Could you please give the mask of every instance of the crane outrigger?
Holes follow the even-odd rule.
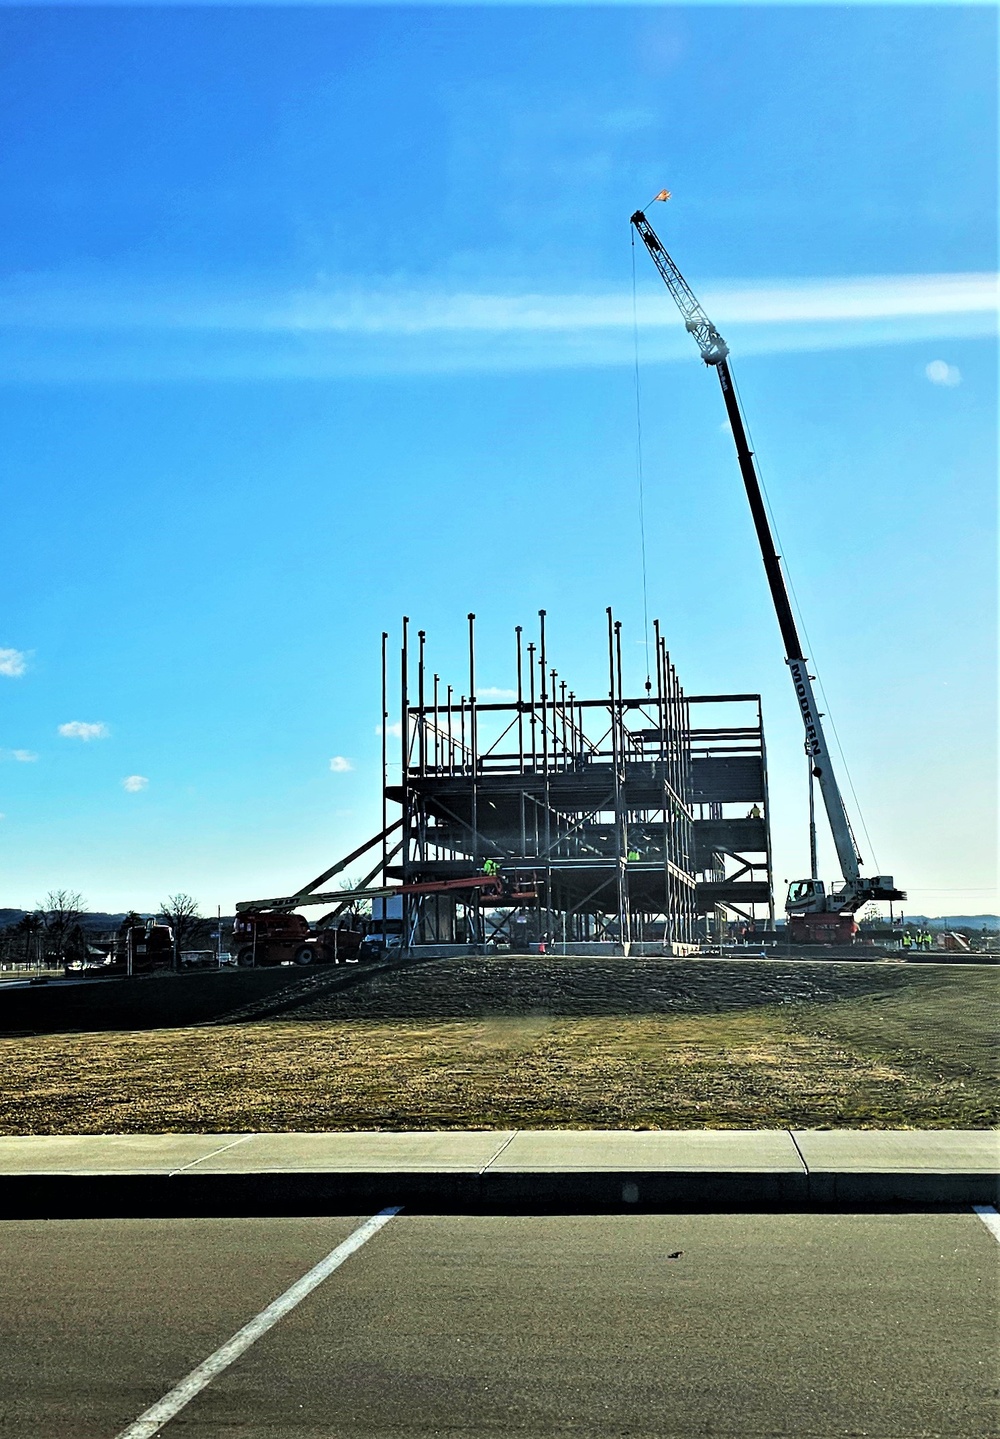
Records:
[[[644,244],[698,346],[705,365],[714,368],[718,376],[756,533],[803,724],[811,778],[818,782],[842,873],[842,882],[828,890],[814,871],[811,878],[792,882],[785,902],[792,938],[806,942],[816,939],[849,938],[855,933],[853,914],[869,901],[905,900],[906,894],[897,888],[891,875],[862,876],[862,864],[828,748],[808,668],[768,520],[761,486],[728,362],[729,349],[643,213],[636,210],[630,221]],[[842,923],[830,923],[833,916],[840,917]],[[666,191],[656,198],[669,198]]]

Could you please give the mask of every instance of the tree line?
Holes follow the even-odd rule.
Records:
[[[89,912],[83,895],[73,889],[51,890],[34,910],[0,931],[0,960],[7,963],[35,964],[56,968],[87,957],[88,947],[96,936],[85,924]],[[216,921],[201,915],[197,901],[187,894],[177,893],[164,900],[153,918],[155,922],[169,926],[172,933],[174,968],[180,968],[180,953],[207,939]],[[133,910],[122,917],[118,933],[146,923],[146,919]]]

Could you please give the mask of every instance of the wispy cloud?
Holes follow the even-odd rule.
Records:
[[[121,782],[122,786],[125,791],[129,793],[138,793],[148,788],[149,783],[149,779],[141,775],[136,774],[125,777]]]
[[[338,755],[331,758],[329,762],[329,767],[332,772],[339,773],[351,772],[354,768],[353,764],[348,758]]]
[[[447,331],[478,332],[586,330],[632,328],[632,295],[623,290],[562,294],[531,290],[509,293],[415,289],[393,286],[363,288],[318,286],[270,293],[206,292],[180,286],[79,285],[59,277],[27,276],[7,281],[0,289],[4,329],[167,330],[372,334],[423,334]],[[943,314],[997,312],[999,279],[994,273],[946,273],[809,279],[781,283],[717,282],[701,286],[700,299],[716,323],[797,323]],[[645,328],[679,327],[682,323],[666,292],[656,289],[638,296],[638,323]]]
[[[91,722],[73,721],[58,725],[58,734],[64,737],[79,739],[85,742],[108,737],[110,731],[104,722]]]
[[[509,293],[379,284],[366,288],[328,284],[268,293],[220,288],[210,292],[176,284],[81,284],[68,277],[36,275],[11,279],[0,285],[0,379],[49,379],[172,376],[187,378],[314,377],[343,373],[545,368],[632,363],[632,294],[624,289],[550,293],[528,287]],[[824,278],[779,282],[717,282],[698,286],[702,303],[739,353],[848,347],[993,333],[996,323],[999,283],[992,272]],[[637,305],[644,359],[655,361],[691,356],[691,342],[669,297],[653,278],[645,284]]]
[[[38,761],[38,754],[27,749],[23,749],[15,748],[10,751],[11,757],[16,761],[22,763],[32,763]]]
[[[961,382],[962,377],[959,368],[943,360],[938,359],[930,362],[925,368],[925,375],[930,382],[936,385],[950,388],[958,386]]]
[[[516,698],[516,690],[506,688],[490,687],[483,687],[478,689],[477,694],[477,699],[511,699]]]
[[[0,648],[0,675],[8,677],[17,677],[24,674],[27,666],[26,655],[22,652],[13,648]]]
[[[400,721],[389,723],[385,728],[385,732],[387,736],[399,738],[402,734],[402,726]],[[383,732],[383,725],[378,725],[375,729],[375,734],[380,737]]]

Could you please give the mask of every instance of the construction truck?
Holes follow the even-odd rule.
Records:
[[[771,594],[804,729],[809,780],[811,876],[789,885],[786,906],[789,939],[796,943],[850,944],[858,930],[853,915],[870,901],[901,901],[907,897],[887,874],[865,878],[861,873],[862,862],[834,770],[812,686],[815,679],[803,650],[774,542],[738,396],[728,363],[729,349],[641,210],[631,216],[631,223],[644,244],[698,346],[705,365],[716,370]],[[818,879],[813,808],[813,780],[819,784],[843,878],[829,889]],[[656,199],[670,199],[665,190]]]
[[[170,926],[152,919],[130,921],[126,919],[119,928],[112,949],[112,966],[114,972],[128,975],[148,973],[162,969],[171,969],[173,965],[173,931]]]
[[[317,892],[315,884],[292,895],[237,902],[232,947],[238,965],[275,964],[291,961],[300,964],[335,962],[339,959],[373,958],[380,954],[407,949],[402,918],[390,918],[388,905],[404,896],[414,897],[450,893],[478,894],[482,901],[516,905],[537,898],[534,889],[525,889],[517,876],[493,872],[449,879],[337,891]],[[336,908],[311,929],[304,917],[294,912],[297,908],[335,902]],[[384,904],[383,917],[360,919],[344,912],[348,907],[367,900]],[[322,881],[355,857],[357,852],[320,877]],[[383,838],[382,831],[369,842],[367,848]]]
[[[304,916],[285,909],[252,909],[236,915],[230,949],[239,967],[266,967],[289,963],[300,965],[348,963],[357,962],[364,933],[363,925],[351,916],[342,915],[328,924],[312,928]]]

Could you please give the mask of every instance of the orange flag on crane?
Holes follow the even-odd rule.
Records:
[[[654,197],[654,201],[668,201],[671,197],[671,193],[667,189],[662,190]]]

